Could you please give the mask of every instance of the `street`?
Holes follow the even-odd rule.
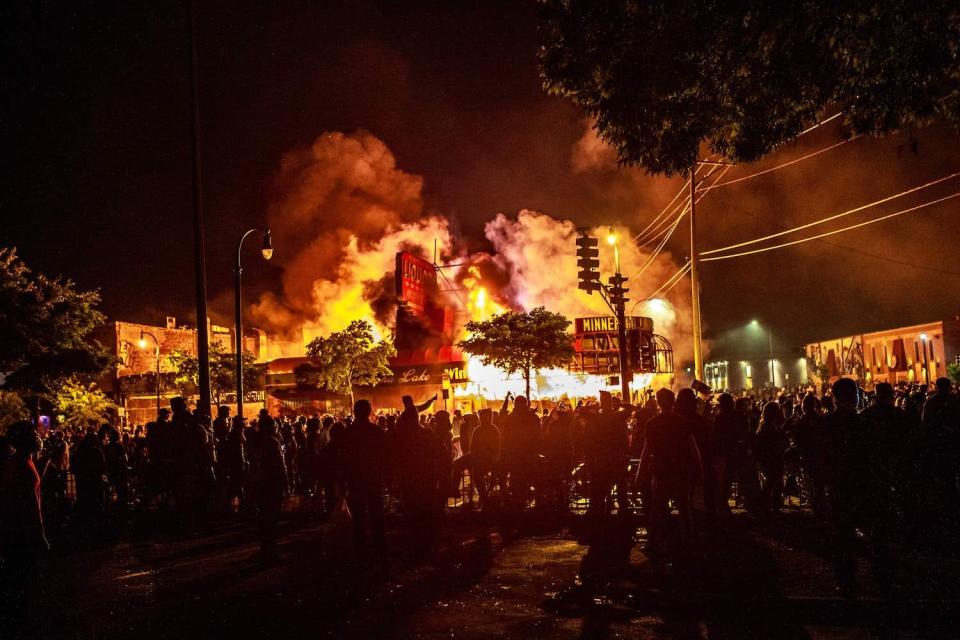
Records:
[[[910,555],[900,578],[901,596],[892,607],[878,597],[867,565],[861,561],[857,576],[862,589],[855,602],[840,599],[809,514],[797,509],[760,524],[745,514],[734,515],[714,541],[674,564],[644,555],[644,529],[612,521],[595,527],[579,516],[552,521],[526,514],[516,529],[484,523],[480,513],[456,514],[449,518],[443,546],[431,560],[415,563],[401,552],[407,542],[392,528],[389,542],[395,551],[387,564],[349,560],[332,551],[334,531],[303,514],[289,513],[282,530],[280,563],[260,562],[254,527],[242,522],[189,536],[141,536],[134,530],[126,541],[74,550],[56,549],[43,564],[37,583],[44,585],[21,613],[28,616],[30,637],[65,638],[300,637],[487,637],[798,638],[950,637],[960,592],[956,558]]]

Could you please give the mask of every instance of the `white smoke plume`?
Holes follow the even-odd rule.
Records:
[[[411,250],[431,260],[436,240],[444,258],[463,265],[446,272],[453,282],[463,283],[472,265],[489,295],[504,308],[527,309],[542,306],[571,318],[610,313],[599,296],[578,290],[575,251],[576,226],[571,220],[558,220],[546,214],[522,209],[515,217],[498,214],[485,226],[485,235],[494,252],[464,254],[446,219],[425,212],[422,197],[422,178],[402,171],[387,146],[367,131],[352,134],[324,133],[310,147],[292,151],[284,157],[275,185],[276,194],[268,216],[283,271],[283,289],[277,294],[267,294],[252,306],[257,325],[280,337],[281,348],[271,355],[303,355],[303,345],[316,336],[339,330],[355,319],[367,319],[386,337],[392,328],[382,302],[393,297],[392,282],[396,251]],[[654,316],[655,328],[674,342],[682,358],[689,343],[689,289],[683,282],[667,295],[670,305],[638,306],[634,314]],[[667,253],[660,254],[629,285],[631,298],[637,301],[657,288],[679,268]],[[629,228],[617,227],[623,274],[634,275],[650,255],[633,245]],[[613,273],[613,249],[604,242],[601,246],[601,271],[605,276]],[[448,295],[448,304],[459,305],[464,296]],[[607,228],[593,230],[597,237],[606,238]]]

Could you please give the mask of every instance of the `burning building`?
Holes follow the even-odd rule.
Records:
[[[397,348],[394,383],[372,392],[387,406],[395,406],[403,385],[417,399],[449,388],[448,408],[474,397],[494,398],[523,389],[523,381],[461,354],[455,346],[464,337],[463,326],[468,320],[483,320],[504,311],[526,310],[541,306],[570,318],[605,316],[609,311],[601,298],[578,291],[574,249],[578,226],[572,221],[529,210],[494,215],[483,227],[483,237],[462,237],[451,220],[430,210],[424,202],[422,177],[401,170],[387,146],[369,132],[325,132],[310,145],[290,151],[284,157],[276,177],[267,219],[279,250],[273,260],[283,271],[281,287],[264,295],[249,308],[250,317],[271,335],[269,383],[278,393],[272,401],[287,407],[306,401],[322,407],[333,400],[317,392],[308,399],[304,385],[298,386],[295,369],[311,339],[345,329],[352,320],[367,320],[379,339],[393,339]],[[660,332],[669,336],[681,360],[690,353],[690,294],[683,281],[651,302],[642,296],[659,289],[679,268],[668,252],[625,242],[620,249],[620,263],[638,302],[628,315],[639,312],[652,318]],[[605,387],[605,378],[567,370],[539,371],[533,386],[533,396],[590,395]],[[613,255],[602,251],[600,271],[613,272]],[[614,231],[624,237],[632,237],[628,228],[614,225]]]

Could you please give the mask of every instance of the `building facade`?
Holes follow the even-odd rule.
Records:
[[[773,358],[760,358],[754,357],[726,360],[711,360],[704,364],[705,383],[716,391],[726,391],[757,390],[765,388],[792,388],[810,383],[806,358],[793,354],[774,354]]]
[[[830,339],[808,344],[805,349],[812,375],[819,382],[827,384],[842,376],[860,380],[867,388],[879,382],[932,384],[938,377],[947,376],[947,367],[953,363],[960,365],[960,316],[951,319]]]
[[[156,418],[158,397],[161,406],[168,406],[170,398],[180,394],[175,383],[176,372],[171,362],[171,356],[178,351],[195,357],[197,353],[197,332],[195,328],[177,324],[175,318],[167,316],[165,326],[158,326],[120,321],[111,322],[95,329],[93,336],[116,360],[115,365],[101,378],[100,387],[120,408],[122,416],[128,425],[142,425]],[[257,362],[266,362],[267,340],[264,331],[245,328],[243,346],[245,352],[253,354]],[[208,323],[209,338],[212,349],[216,345],[227,353],[235,353],[234,329]],[[257,410],[264,406],[263,391],[252,390],[246,395],[245,410]],[[235,402],[235,393],[230,399]]]

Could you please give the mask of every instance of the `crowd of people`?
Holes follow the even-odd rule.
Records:
[[[428,412],[436,397],[420,405],[404,396],[402,408],[376,412],[368,400],[358,400],[349,415],[272,416],[265,409],[248,422],[221,406],[213,419],[190,411],[184,398],[174,398],[152,423],[128,432],[108,423],[78,434],[52,429],[41,439],[31,422],[14,423],[0,443],[0,514],[6,563],[27,563],[48,545],[44,528],[70,522],[87,524],[129,516],[129,510],[157,510],[183,527],[197,528],[212,518],[248,513],[257,517],[263,554],[275,559],[278,521],[285,498],[295,496],[326,517],[348,513],[358,554],[386,556],[386,504],[397,504],[415,552],[428,553],[438,544],[446,508],[478,508],[492,517],[511,517],[528,509],[559,513],[569,510],[572,495],[587,502],[592,517],[644,517],[651,551],[666,551],[723,522],[736,505],[760,516],[776,513],[786,504],[804,502],[833,531],[839,585],[851,589],[857,538],[868,537],[879,572],[887,570],[886,554],[891,537],[956,530],[960,449],[960,401],[948,378],[938,379],[933,390],[880,383],[867,394],[852,379],[840,378],[822,395],[806,389],[772,391],[765,395],[721,393],[704,399],[690,389],[661,389],[632,406],[602,391],[598,401],[559,402],[534,408],[526,397],[508,395],[498,410]]]

